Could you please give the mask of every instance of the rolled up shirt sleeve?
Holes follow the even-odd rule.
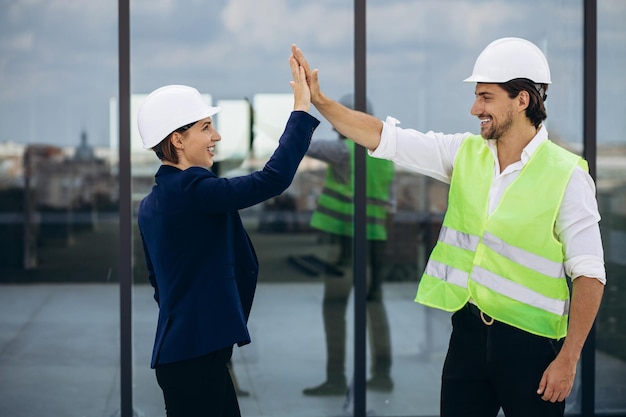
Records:
[[[595,192],[595,185],[590,175],[578,166],[574,171],[566,189],[555,225],[555,231],[559,239],[564,244],[565,267],[566,273],[573,279],[583,276],[596,279],[606,285],[606,273],[605,269],[603,245],[599,228],[600,217]]]

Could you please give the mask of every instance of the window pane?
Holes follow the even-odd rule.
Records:
[[[390,115],[401,121],[401,127],[446,133],[479,132],[478,120],[469,114],[474,98],[474,85],[461,82],[471,74],[476,57],[488,43],[500,37],[517,36],[531,40],[544,51],[550,64],[552,83],[547,93],[547,126],[550,138],[570,150],[582,155],[583,1],[555,2],[527,1],[499,3],[477,0],[457,2],[419,1],[368,1],[368,97],[374,104],[376,115],[382,119]],[[397,210],[387,258],[395,271],[411,271],[405,276],[391,274],[383,287],[392,339],[394,391],[385,395],[372,392],[368,397],[368,407],[386,415],[433,415],[438,413],[441,369],[448,344],[449,321],[444,313],[418,305],[410,306],[427,256],[436,237],[447,199],[445,185],[397,167]],[[608,132],[619,132],[623,109],[618,102],[619,86],[623,77],[617,75],[623,55],[622,28],[617,22],[623,21],[623,6],[618,0],[600,5],[601,16],[599,41],[600,49],[599,75],[603,110],[599,108],[599,141],[623,141]],[[598,410],[617,410],[622,387],[623,375],[623,332],[619,325],[623,309],[610,301],[615,291],[609,285],[600,317],[597,368]],[[600,175],[612,175],[613,181],[604,193],[601,180],[598,191],[603,212],[603,231],[607,253],[620,253],[620,226],[611,226],[620,215],[619,178],[623,178],[622,162],[615,152],[619,147],[608,150],[611,156],[603,169],[599,166]],[[580,411],[580,373],[578,373],[573,392],[567,403],[567,414]],[[619,279],[619,266],[608,262],[609,282],[615,284]],[[401,301],[403,311],[394,317],[394,303]],[[607,227],[612,227],[612,243],[607,242]],[[606,371],[615,376],[605,378]],[[621,299],[615,292],[615,302]]]
[[[319,67],[323,90],[336,99],[352,90],[352,3],[339,4],[322,2],[302,8],[290,2],[271,12],[254,5],[238,8],[238,3],[213,6],[179,3],[156,8],[138,2],[133,11],[133,92],[137,98],[164,84],[177,83],[193,85],[225,109],[215,118],[225,146],[219,146],[217,170],[221,176],[243,175],[263,166],[274,146],[284,120],[280,94],[289,95],[286,59],[291,41],[302,47],[313,67]],[[281,196],[240,212],[257,252],[262,269],[249,325],[254,343],[234,351],[232,366],[241,390],[240,404],[245,415],[293,415],[302,409],[317,415],[331,415],[350,410],[351,404],[346,395],[314,396],[302,391],[326,380],[330,356],[342,356],[346,383],[350,382],[352,371],[352,305],[349,267],[336,269],[341,246],[337,240],[319,233],[309,223],[324,184],[326,165],[306,157],[291,187]],[[473,99],[473,86],[460,83],[469,73],[477,54],[489,41],[502,36],[521,36],[532,40],[542,48],[550,61],[554,82],[549,92],[547,125],[552,139],[576,152],[582,152],[582,2],[522,2],[504,5],[494,12],[492,2],[474,1],[456,3],[453,12],[439,2],[376,2],[368,2],[368,96],[378,117],[393,115],[404,122],[403,127],[459,132],[478,129],[468,111]],[[418,279],[436,237],[446,205],[446,185],[396,167],[394,188],[396,209],[385,249],[383,304],[390,336],[392,391],[368,390],[368,407],[385,415],[428,415],[437,413],[440,372],[449,333],[449,315],[412,303]],[[147,413],[162,413],[162,397],[148,366],[157,312],[147,280],[140,242],[135,229],[135,407]],[[341,307],[346,318],[345,345],[327,345],[329,333],[338,330],[324,325],[325,292],[343,281],[348,300]],[[152,154],[137,147],[133,153],[133,188],[136,204],[149,191],[158,162]],[[499,24],[477,30],[469,23],[496,12]],[[579,377],[567,406],[569,414],[579,410]],[[336,134],[324,120],[314,139],[335,139]],[[167,23],[183,13],[189,20],[184,27],[173,27]],[[368,378],[376,350],[368,347]],[[276,20],[282,30],[266,30]],[[307,25],[298,25],[298,16],[306,16]],[[392,25],[405,31],[387,31]],[[511,27],[521,28],[511,34]]]
[[[607,273],[607,284],[597,322],[596,383],[596,413],[626,412],[626,311],[623,300],[626,289],[623,284],[626,273],[626,264],[624,260],[626,248],[626,142],[620,134],[626,126],[623,115],[626,111],[626,106],[620,92],[624,91],[624,77],[619,69],[623,64],[626,48],[624,43],[626,32],[622,23],[626,17],[626,4],[617,0],[598,2],[598,123],[597,127],[598,145],[597,176],[597,191],[602,219],[601,224]]]
[[[133,113],[146,93],[166,84],[183,84],[195,87],[222,110],[214,118],[221,140],[216,147],[217,157],[213,170],[221,177],[237,177],[262,168],[277,145],[293,106],[290,86],[291,74],[288,64],[291,43],[299,44],[314,65],[323,68],[322,77],[325,91],[335,98],[353,89],[352,44],[353,2],[322,1],[305,4],[296,1],[280,2],[269,8],[261,2],[213,2],[177,1],[156,8],[152,2],[134,2],[131,18],[132,36],[132,93],[135,98]],[[243,415],[280,417],[304,414],[321,416],[342,414],[347,385],[352,373],[352,311],[350,295],[351,278],[345,274],[343,281],[348,284],[346,293],[343,355],[345,383],[336,396],[306,396],[302,390],[321,384],[326,377],[326,340],[323,321],[322,304],[326,269],[336,272],[340,268],[325,264],[336,260],[337,243],[310,227],[309,222],[323,183],[325,165],[308,157],[301,163],[293,183],[282,195],[239,212],[255,249],[260,266],[257,289],[248,325],[253,343],[234,350],[230,368],[239,389],[239,403]],[[134,408],[146,415],[163,415],[163,397],[150,365],[158,312],[148,280],[139,234],[135,226],[133,259],[134,271]],[[132,159],[134,208],[151,189],[159,162],[151,151],[142,150],[138,133],[134,130]],[[324,121],[313,136],[323,139],[335,139],[338,135]],[[331,281],[338,276],[328,272]],[[351,264],[342,267],[349,272]],[[322,119],[312,107],[311,112]]]
[[[108,102],[117,92],[117,2],[2,2],[0,9],[0,187],[0,392],[0,415],[14,416],[57,415],[69,416],[112,415],[119,409],[119,320],[117,272],[118,204],[115,152],[110,147]]]

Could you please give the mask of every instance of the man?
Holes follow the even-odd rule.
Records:
[[[351,270],[352,262],[354,195],[354,154],[355,144],[340,134],[337,140],[312,140],[306,155],[327,163],[324,186],[311,219],[311,226],[327,234],[332,241],[339,244],[337,258],[329,260],[343,275],[324,274],[323,320],[326,338],[326,380],[320,385],[304,389],[303,393],[310,396],[345,395],[348,387],[345,374],[346,340],[346,310],[353,282]],[[393,162],[384,159],[366,158],[366,172],[368,264],[367,309],[371,335],[372,357],[371,378],[367,381],[368,388],[381,391],[391,391],[393,382],[390,376],[391,360],[390,336],[386,312],[382,301],[383,262],[387,238],[387,225],[391,220],[394,168]],[[353,108],[353,95],[349,94],[339,99],[342,105]],[[372,112],[368,102],[368,114]]]
[[[480,121],[481,135],[424,133],[397,127],[397,120],[389,116],[384,123],[369,115],[351,110],[328,98],[320,90],[317,70],[311,70],[301,50],[292,45],[292,54],[304,68],[311,88],[312,102],[320,112],[338,131],[369,149],[371,156],[385,158],[450,184],[449,205],[438,241],[420,281],[416,302],[453,312],[453,329],[443,369],[441,393],[441,416],[496,416],[501,407],[506,416],[563,416],[566,398],[570,393],[582,348],[598,311],[606,281],[595,188],[582,159],[552,143],[542,122],[547,118],[544,105],[547,87],[551,82],[549,67],[544,55],[534,44],[520,38],[503,38],[490,43],[476,60],[473,74],[464,81],[476,83],[475,98],[471,111]],[[567,275],[572,281],[572,295],[568,291]]]

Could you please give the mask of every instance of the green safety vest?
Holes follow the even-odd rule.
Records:
[[[317,207],[312,216],[310,225],[313,227],[336,235],[353,236],[354,232],[353,220],[354,210],[354,157],[355,143],[349,140],[344,141],[349,150],[350,160],[350,179],[348,183],[341,183],[336,179],[330,166],[326,170],[324,187],[319,198]],[[386,240],[387,234],[385,223],[386,216],[391,206],[390,197],[390,188],[394,174],[394,165],[391,161],[366,156],[366,189],[367,205],[366,209],[367,217],[366,233],[369,240]]]
[[[539,146],[516,179],[508,186],[495,210],[489,215],[488,208],[489,192],[493,178],[494,156],[481,136],[471,136],[464,141],[457,154],[449,191],[449,204],[437,243],[430,257],[419,285],[415,301],[433,307],[455,312],[465,305],[471,297],[480,309],[493,318],[536,335],[557,339],[566,336],[570,296],[565,272],[562,244],[554,237],[554,224],[564,193],[573,171],[577,165],[587,170],[587,163],[580,157],[547,140]]]

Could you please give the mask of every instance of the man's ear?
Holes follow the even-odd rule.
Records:
[[[520,111],[525,111],[528,107],[530,103],[530,96],[529,92],[525,90],[521,90],[518,95],[517,97],[518,103],[518,107]]]

